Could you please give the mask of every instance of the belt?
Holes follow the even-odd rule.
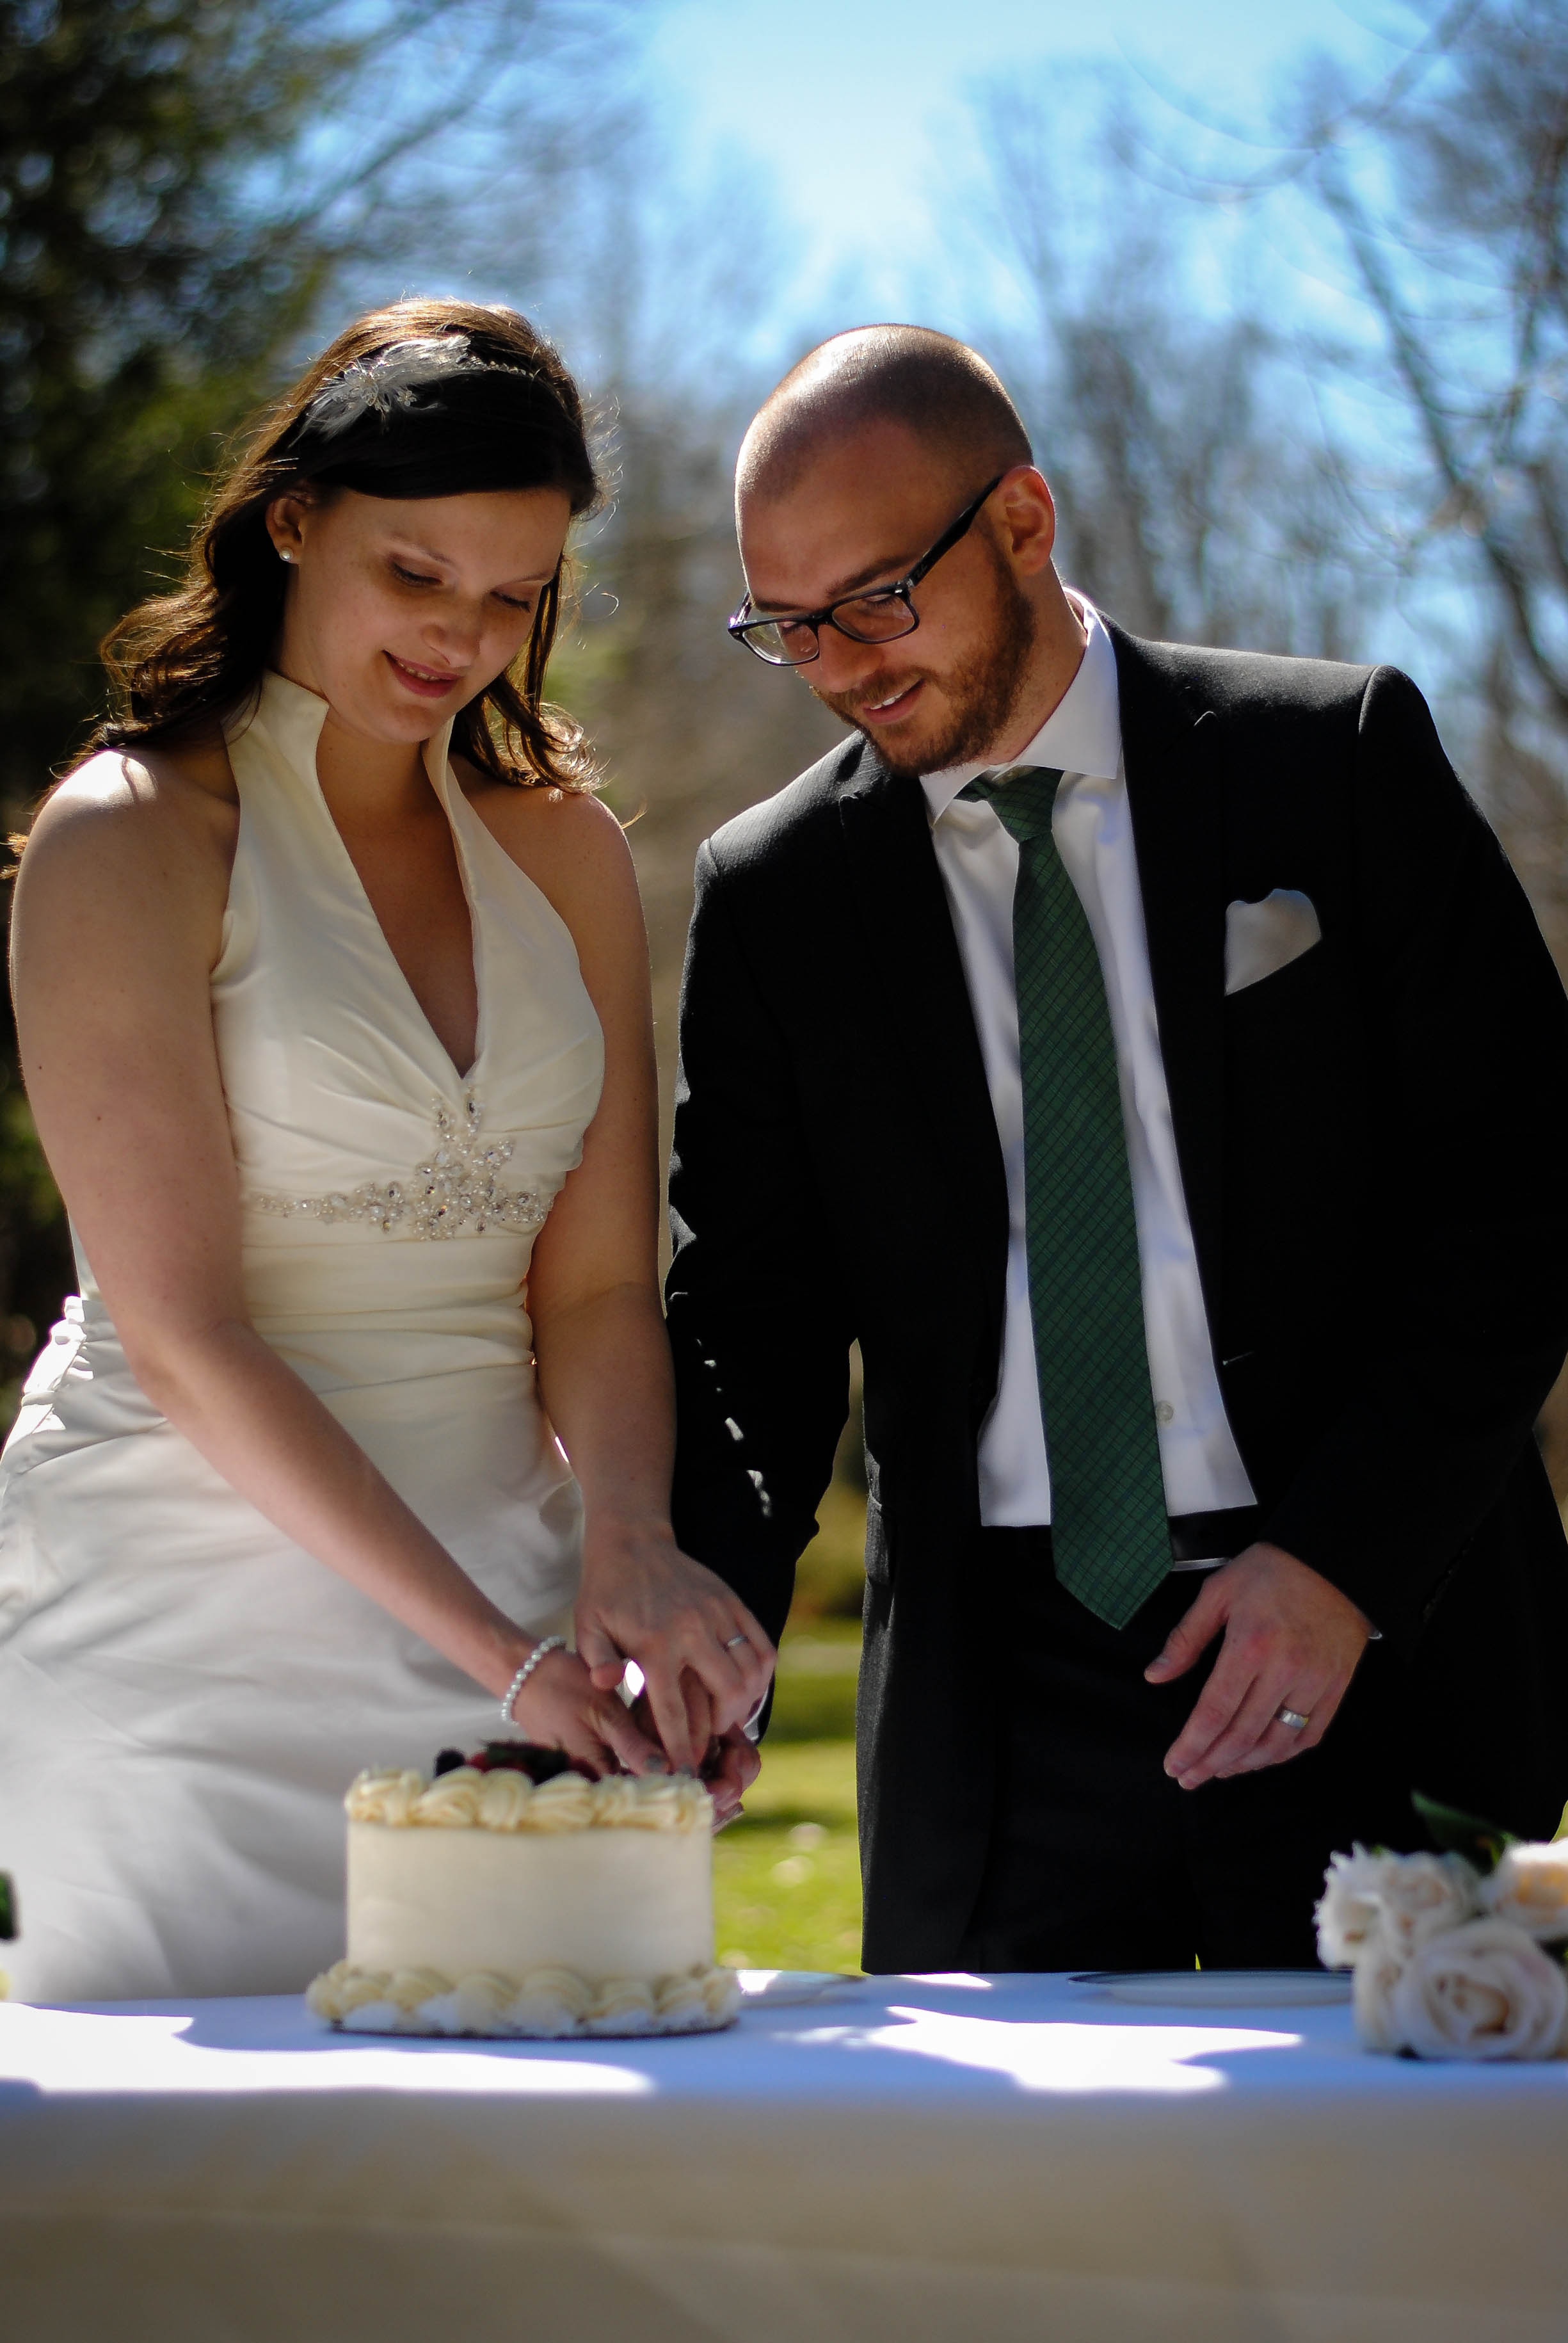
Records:
[[[1251,1505],[1170,1517],[1169,1527],[1173,1567],[1177,1569],[1231,1559],[1257,1539],[1261,1525],[1261,1508]],[[1052,1553],[1050,1526],[1042,1524],[1026,1528],[986,1531],[987,1537],[1022,1537],[1043,1542],[1043,1554],[1049,1561]]]
[[[1261,1513],[1256,1505],[1171,1517],[1169,1525],[1173,1565],[1181,1565],[1231,1558],[1257,1539]]]

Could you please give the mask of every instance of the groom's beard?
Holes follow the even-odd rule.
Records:
[[[996,563],[997,601],[982,650],[941,676],[918,665],[885,667],[849,694],[831,695],[811,686],[816,696],[842,720],[859,729],[896,772],[929,773],[986,759],[999,738],[1006,737],[1025,683],[1037,633],[1034,608],[1009,570]],[[939,683],[950,703],[944,720],[930,733],[897,746],[878,730],[860,722],[858,710],[887,699],[919,679]]]

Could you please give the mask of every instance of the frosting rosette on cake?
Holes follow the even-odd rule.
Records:
[[[592,1782],[574,1772],[563,1772],[537,1785],[522,1771],[494,1769],[483,1772],[465,1764],[430,1780],[414,1769],[370,1768],[357,1776],[345,1801],[350,1821],[397,1827],[472,1828],[549,1833],[593,1828],[630,1828],[650,1831],[712,1831],[713,1802],[702,1783],[689,1776],[637,1777],[616,1775]]]

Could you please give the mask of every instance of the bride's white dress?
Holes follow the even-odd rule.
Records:
[[[568,930],[493,838],[449,773],[446,732],[427,744],[427,766],[451,822],[472,920],[479,1017],[475,1066],[459,1077],[398,969],[327,809],[315,773],[325,702],[270,674],[253,720],[230,738],[241,818],[212,1009],[243,1197],[243,1274],[254,1322],[485,1592],[529,1631],[558,1624],[577,1588],[579,1493],[538,1403],[522,1286],[538,1225],[575,1162],[602,1086],[603,1041]],[[144,1397],[84,1261],[80,1286],[34,1370],[0,1469],[0,1864],[16,1882],[22,1936],[0,1952],[17,1995],[45,2000],[292,1991],[342,1953],[343,1792],[366,1763],[428,1764],[436,1750],[501,1732],[493,1701],[421,1641],[269,1524]]]

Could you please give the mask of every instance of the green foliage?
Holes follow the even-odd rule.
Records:
[[[60,1295],[74,1280],[66,1216],[40,1147],[25,1097],[0,1063],[0,1434],[10,1426],[21,1381],[42,1332],[56,1315]]]
[[[0,1082],[0,1210],[29,1237],[63,1224],[63,1209],[45,1161],[25,1094]]]
[[[0,0],[0,399],[6,425],[0,461],[0,524],[9,556],[0,576],[0,618],[9,651],[0,683],[0,779],[12,799],[31,799],[100,699],[94,649],[102,632],[156,580],[162,551],[186,535],[219,437],[267,387],[273,358],[300,330],[338,256],[339,238],[310,189],[283,167],[304,131],[362,67],[377,34],[335,35],[334,14],[294,0]]]
[[[1507,1848],[1519,1843],[1515,1835],[1501,1826],[1413,1792],[1411,1800],[1434,1843],[1442,1850],[1463,1855],[1483,1876],[1491,1874]]]

